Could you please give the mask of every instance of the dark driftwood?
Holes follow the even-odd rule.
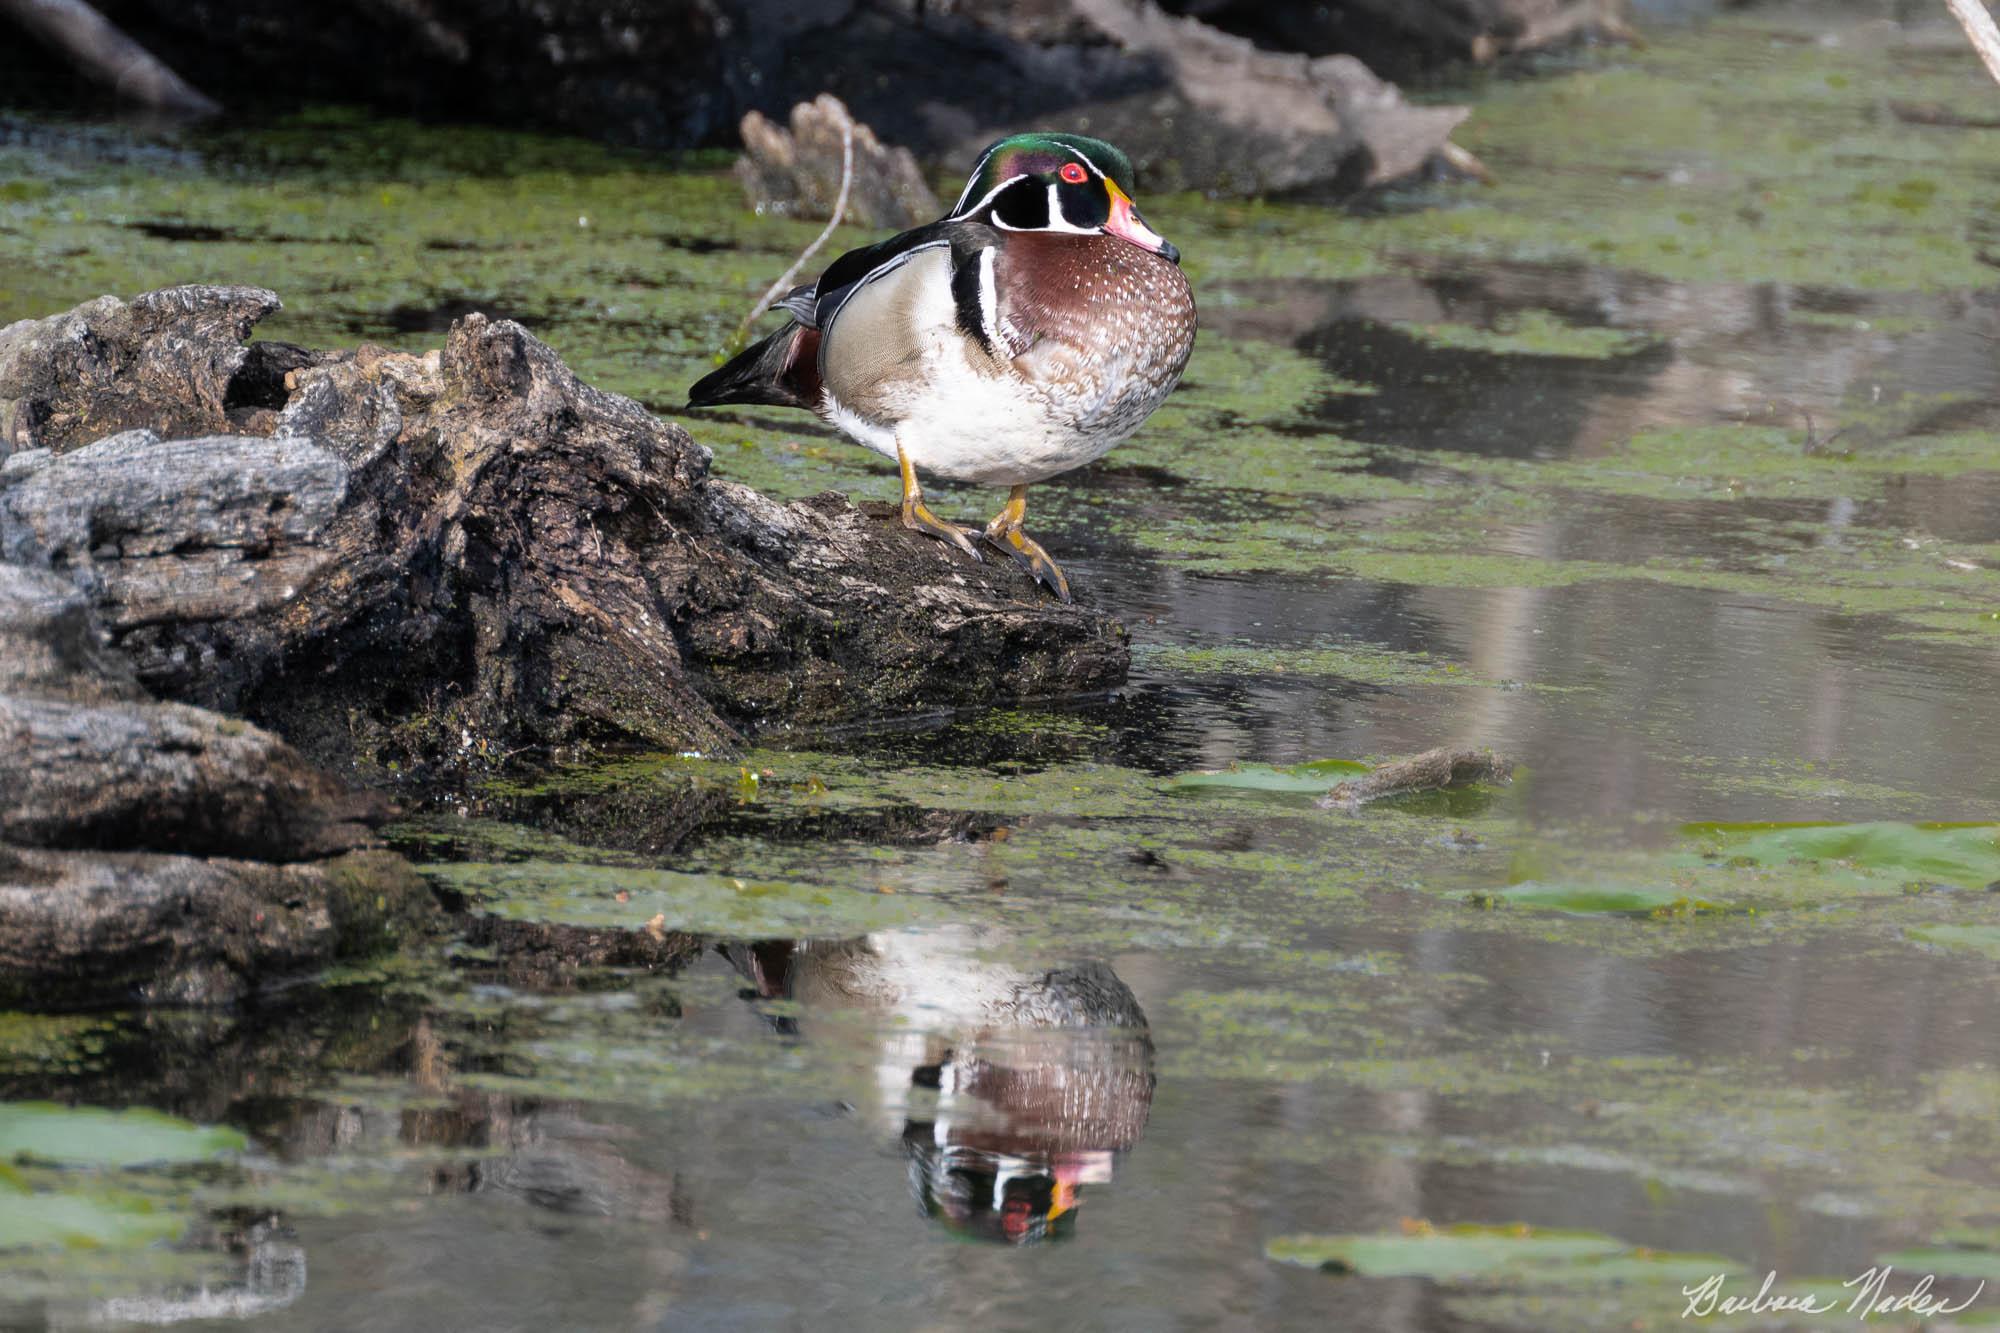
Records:
[[[1242,195],[1315,187],[1356,191],[1410,175],[1447,150],[1450,131],[1470,113],[1465,106],[1414,106],[1351,55],[1314,58],[1262,50],[1247,41],[1188,18],[1171,16],[1147,0],[1067,0],[1062,7],[1074,25],[1160,72],[1164,85],[1093,104],[1087,111],[1090,132],[1118,144],[1141,162],[1148,190],[1196,188]],[[960,153],[976,147],[977,133],[960,142]],[[1026,120],[1005,128],[1032,128]]]
[[[0,331],[0,435],[25,451],[0,466],[0,557],[60,569],[82,589],[147,688],[171,698],[250,716],[325,760],[491,759],[522,748],[634,739],[674,749],[726,747],[754,728],[894,717],[998,699],[1099,690],[1121,681],[1128,663],[1125,630],[1099,612],[1052,602],[1009,564],[976,565],[834,494],[784,506],[709,473],[709,453],[680,428],[582,382],[520,325],[470,315],[429,355],[312,352],[239,340],[277,298],[258,289],[193,287],[89,304],[62,316]],[[105,428],[201,434],[191,442],[130,435],[83,446]]]
[[[1505,54],[1536,50],[1584,37],[1629,39],[1622,0],[1322,0],[1316,3],[1274,3],[1270,0],[1164,0],[1165,7],[1253,40],[1262,47],[1317,56],[1337,53],[1355,56],[1389,78],[1405,78],[1439,66],[1487,62]]]
[[[1504,783],[1512,779],[1513,761],[1490,750],[1457,750],[1438,748],[1378,767],[1362,777],[1336,784],[1318,803],[1322,809],[1353,809],[1372,801],[1389,797],[1481,783]]]
[[[349,793],[269,733],[201,709],[150,701],[124,662],[106,649],[83,593],[55,574],[0,562],[0,815],[0,1006],[141,1001],[186,1003],[234,1000],[266,977],[388,948],[435,910],[430,892],[403,861],[373,848],[369,828],[389,812],[379,796]]]
[[[350,102],[461,119],[495,119],[664,149],[717,143],[752,112],[776,119],[825,92],[837,96],[887,143],[908,147],[933,166],[961,173],[976,150],[1008,128],[1073,128],[1113,140],[1135,158],[1143,187],[1246,191],[1303,186],[1338,188],[1399,175],[1398,164],[1427,162],[1462,111],[1406,103],[1362,64],[1379,52],[1408,70],[1520,48],[1612,7],[1616,0],[1385,0],[1222,6],[1262,47],[1207,26],[1170,19],[1153,0],[1038,0],[1034,3],[916,3],[912,0],[659,0],[620,7],[614,24],[595,0],[547,0],[509,7],[458,0],[313,7],[258,0],[232,5],[166,5],[154,0],[101,1],[177,66],[221,88]],[[1327,46],[1313,20],[1334,11],[1341,43]],[[1207,13],[1214,0],[1178,0]]]

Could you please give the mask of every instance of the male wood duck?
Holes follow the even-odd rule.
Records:
[[[983,152],[952,212],[941,220],[841,256],[813,283],[797,288],[779,303],[793,320],[693,386],[689,406],[758,403],[808,408],[856,441],[900,463],[903,525],[940,538],[978,560],[975,536],[1014,556],[1038,582],[1069,602],[1069,581],[1051,557],[1022,530],[1027,486],[1087,464],[1133,433],[1176,386],[1192,348],[1197,312],[1175,248],[1146,224],[1132,202],[1133,170],[1124,153],[1098,140],[1058,132],[1004,138]],[[1010,499],[982,531],[939,520],[923,502],[918,470],[956,480],[1010,487]]]

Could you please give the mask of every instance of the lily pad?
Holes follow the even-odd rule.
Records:
[[[1322,794],[1342,780],[1371,771],[1369,765],[1347,760],[1326,759],[1285,766],[1254,763],[1236,765],[1224,770],[1194,772],[1173,777],[1169,785],[1177,790],[1227,789],[1314,795]]]
[[[1879,1264],[1892,1266],[1913,1280],[1921,1274],[1934,1274],[1942,1277],[1975,1278],[2000,1282],[2000,1253],[1990,1250],[1935,1247],[1925,1247],[1896,1252],[1878,1257]]]
[[[1913,928],[1907,932],[1909,939],[1950,949],[1979,953],[2000,961],[2000,925],[1934,925]]]
[[[199,1161],[242,1150],[248,1143],[241,1133],[224,1127],[202,1126],[144,1108],[117,1111],[34,1102],[0,1103],[0,1161],[26,1159],[68,1166],[127,1167],[148,1164]]]
[[[1468,1225],[1436,1230],[1427,1228],[1391,1234],[1297,1235],[1281,1237],[1267,1244],[1266,1256],[1276,1261],[1371,1277],[1415,1276],[1446,1280],[1478,1276],[1529,1266],[1557,1265],[1624,1254],[1632,1248],[1617,1239],[1594,1232]]]
[[[1509,887],[1491,896],[1493,902],[1580,914],[1651,914],[1665,916],[1687,916],[1724,910],[1721,905],[1689,896],[1685,890],[1672,884],[1584,884],[1530,881]]]
[[[1686,825],[1683,831],[1690,836],[1712,840],[1729,857],[1761,865],[1780,865],[1798,861],[1835,861],[1868,870],[1894,872],[1912,877],[1978,888],[2000,880],[2000,824],[1874,822],[1838,824],[1760,824],[1707,823]]]

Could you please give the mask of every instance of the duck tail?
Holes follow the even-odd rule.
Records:
[[[819,330],[794,323],[757,342],[693,385],[689,391],[688,407],[697,408],[731,403],[764,404],[815,409],[822,393],[818,369]]]

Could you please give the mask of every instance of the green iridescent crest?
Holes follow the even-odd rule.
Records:
[[[1129,197],[1135,192],[1134,172],[1130,161],[1122,151],[1103,141],[1069,133],[1039,132],[1010,136],[994,143],[982,153],[951,215],[959,216],[972,210],[1006,181],[1023,176],[1054,176],[1064,164],[1080,161],[1096,174],[1106,177]]]

